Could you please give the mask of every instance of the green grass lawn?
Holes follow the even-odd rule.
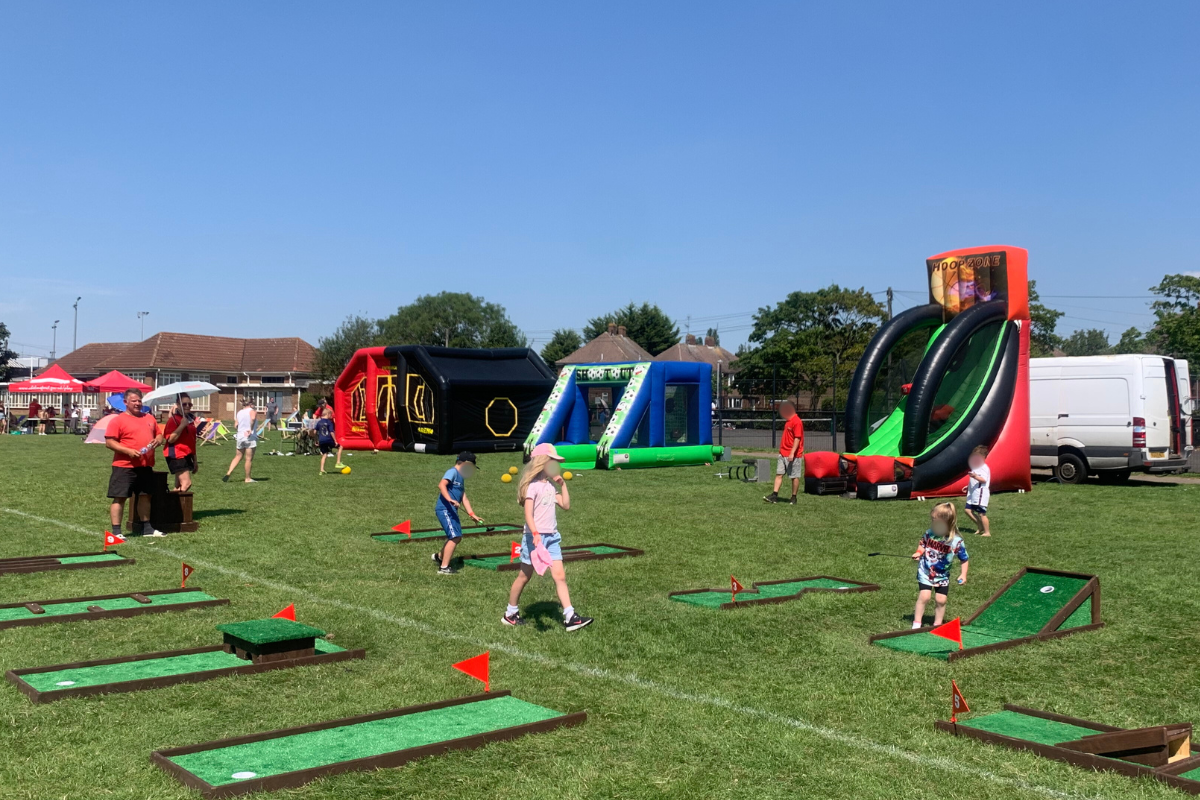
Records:
[[[149,762],[150,751],[465,695],[480,687],[449,664],[491,649],[494,688],[559,712],[588,711],[586,725],[413,763],[403,768],[329,778],[279,795],[299,799],[468,798],[865,798],[1168,797],[1176,793],[1156,783],[1096,773],[936,733],[931,723],[948,715],[951,676],[978,713],[1012,702],[1125,727],[1200,720],[1199,485],[1037,486],[1032,493],[992,498],[993,540],[969,537],[970,583],[951,590],[950,615],[969,614],[1023,565],[1099,574],[1107,629],[953,663],[868,646],[867,635],[906,627],[916,591],[913,564],[867,552],[911,553],[927,522],[929,503],[873,503],[803,496],[796,507],[765,505],[763,486],[714,479],[715,467],[580,474],[570,485],[574,510],[559,516],[565,544],[603,542],[645,549],[643,557],[568,564],[574,604],[597,623],[573,635],[563,632],[551,580],[534,580],[522,608],[534,624],[512,630],[499,624],[512,574],[468,569],[453,577],[435,576],[428,543],[384,544],[367,536],[410,517],[415,527],[431,527],[437,481],[451,458],[362,452],[348,458],[354,474],[317,477],[317,458],[258,457],[258,485],[219,482],[233,447],[203,447],[195,500],[202,531],[128,543],[119,550],[139,560],[133,567],[0,576],[0,603],[178,587],[181,558],[197,568],[190,585],[233,600],[229,607],[0,631],[0,669],[31,667],[220,643],[217,624],[267,616],[294,601],[299,620],[333,633],[338,646],[367,648],[367,660],[35,706],[8,683],[0,684],[0,799],[195,798]],[[0,557],[99,550],[107,518],[108,452],[73,437],[0,437]],[[879,584],[883,591],[855,595],[810,594],[787,604],[720,611],[667,601],[671,590],[725,586],[731,572],[744,583],[824,574]],[[513,486],[498,480],[515,456],[485,455],[467,493],[488,522],[519,521]],[[460,554],[504,551],[510,536],[464,539]]]

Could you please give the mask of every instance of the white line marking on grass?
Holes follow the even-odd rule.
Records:
[[[314,594],[305,590],[181,553],[159,545],[144,551],[187,561],[191,564],[283,592],[313,602],[365,615],[390,624],[442,639],[470,644],[475,647],[496,651],[552,668],[561,669],[592,678],[621,683],[676,700],[728,710],[744,716],[761,719],[815,735],[835,743],[863,749],[918,765],[985,780],[997,784],[1055,798],[1079,798],[1088,796],[1058,790],[962,764],[941,756],[929,756],[856,736],[800,719],[745,705],[714,695],[690,693],[631,673],[621,673],[571,662],[562,662],[539,653],[525,651],[505,643],[481,641],[471,636],[438,629],[424,623],[380,610]],[[4,512],[92,536],[97,533],[84,527],[7,508],[0,508]]]

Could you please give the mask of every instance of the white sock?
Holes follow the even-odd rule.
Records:
[[[912,629],[918,629],[923,626],[922,625],[920,621],[914,621],[912,624]]]
[[[506,608],[506,616],[513,616],[519,612],[519,607],[514,605],[508,605]]]
[[[574,613],[574,606],[570,606],[564,609],[564,620],[569,621],[573,617]]]

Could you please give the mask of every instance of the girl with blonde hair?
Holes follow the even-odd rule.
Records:
[[[511,626],[523,625],[525,621],[520,616],[518,603],[522,592],[534,573],[535,558],[540,562],[549,559],[549,567],[563,611],[563,626],[568,631],[575,631],[590,624],[593,620],[578,614],[572,605],[566,580],[561,551],[561,536],[557,529],[556,510],[559,506],[565,511],[570,509],[570,498],[566,484],[560,473],[560,464],[563,460],[552,444],[544,443],[535,447],[519,478],[517,488],[518,503],[524,508],[525,523],[520,550],[520,568],[511,588],[507,607],[501,622]]]
[[[956,506],[950,502],[937,504],[931,511],[931,523],[912,558],[918,562],[918,582],[919,592],[914,611],[912,627],[916,629],[922,627],[925,607],[931,596],[936,598],[934,626],[943,624],[948,596],[951,564],[956,556],[960,563],[959,585],[965,584],[968,572],[968,554],[963,541],[958,532]]]

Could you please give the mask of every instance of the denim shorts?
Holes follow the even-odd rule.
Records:
[[[562,561],[561,544],[561,535],[557,532],[541,534],[542,543],[551,556],[552,561]],[[520,561],[524,564],[532,564],[531,553],[535,548],[532,534],[527,529],[522,538],[520,554]]]
[[[462,537],[462,533],[461,524],[456,510],[447,507],[440,504],[435,509],[436,516],[448,540],[456,540]]]

